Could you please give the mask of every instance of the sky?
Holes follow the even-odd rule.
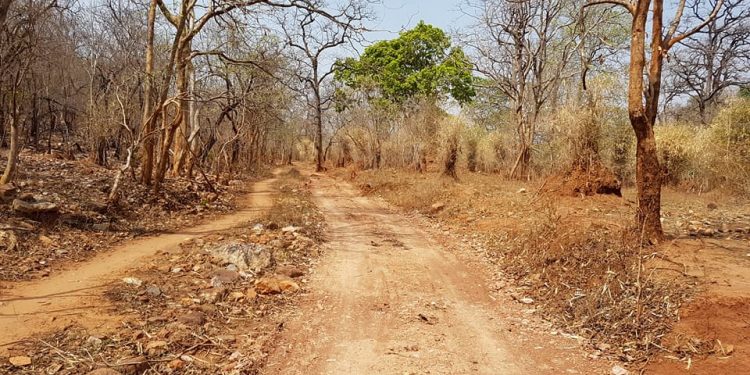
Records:
[[[374,41],[396,38],[399,32],[413,27],[421,20],[438,27],[449,33],[453,30],[469,24],[469,18],[461,13],[458,6],[463,2],[460,0],[382,0],[382,4],[373,6],[373,10],[376,14],[378,19],[370,24],[370,28],[376,30],[367,34],[368,41]]]

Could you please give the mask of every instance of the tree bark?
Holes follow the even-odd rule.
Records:
[[[155,138],[153,134],[156,121],[154,117],[154,102],[156,94],[154,88],[154,78],[153,74],[154,64],[154,34],[157,0],[151,0],[149,5],[147,27],[147,43],[145,57],[144,103],[143,114],[143,125],[141,130],[144,141],[141,158],[142,158],[142,165],[140,179],[142,184],[150,185],[153,171],[153,166]]]

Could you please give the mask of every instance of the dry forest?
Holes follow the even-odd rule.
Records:
[[[750,374],[750,0],[0,0],[0,374],[68,375],[233,374]]]

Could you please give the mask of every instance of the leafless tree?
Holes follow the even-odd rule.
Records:
[[[467,13],[477,20],[470,35],[464,37],[464,42],[475,59],[475,68],[486,80],[488,88],[499,91],[508,99],[510,110],[514,115],[518,140],[518,153],[510,174],[515,177],[528,178],[538,119],[544,108],[555,95],[560,81],[568,72],[570,62],[576,51],[574,38],[570,37],[576,21],[566,10],[567,2],[563,0],[538,0],[522,1],[500,0],[477,0],[468,2]]]
[[[323,136],[324,112],[330,108],[334,99],[332,90],[326,90],[325,84],[330,81],[334,72],[333,60],[327,54],[348,43],[364,30],[362,23],[368,17],[367,10],[367,3],[359,0],[350,0],[337,10],[333,19],[321,15],[308,9],[295,9],[291,12],[282,13],[279,20],[287,45],[293,49],[292,59],[296,61],[295,74],[301,82],[301,94],[307,101],[314,123],[315,129],[316,171],[322,171],[324,161]]]
[[[744,0],[724,0],[724,5],[716,17],[708,21],[705,27],[682,41],[668,61],[668,85],[670,89],[665,92],[667,99],[686,94],[697,107],[701,121],[705,124],[710,120],[711,109],[720,102],[722,94],[728,88],[750,84],[750,11],[750,7]],[[706,21],[707,14],[704,7],[714,8],[719,0],[709,0],[704,2],[696,1],[689,8],[689,18],[698,22]]]

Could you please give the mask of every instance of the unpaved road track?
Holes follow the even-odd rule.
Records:
[[[573,341],[545,334],[530,337],[513,329],[504,321],[510,301],[494,301],[484,283],[485,278],[480,270],[470,268],[407,217],[393,212],[382,202],[361,196],[351,185],[324,176],[313,175],[314,196],[329,225],[330,242],[308,285],[309,293],[303,297],[298,308],[284,319],[285,332],[267,360],[264,372],[270,374],[560,374],[570,373],[587,374],[605,373],[606,364],[589,361]]]
[[[74,322],[88,328],[97,328],[118,322],[111,317],[117,312],[107,311],[108,305],[101,295],[107,285],[113,282],[119,282],[122,277],[127,275],[127,271],[135,268],[160,251],[167,251],[176,247],[183,241],[205,235],[230,229],[257,217],[273,204],[272,193],[273,179],[258,182],[253,187],[252,192],[239,201],[239,211],[215,219],[207,223],[175,232],[129,242],[94,257],[80,264],[45,279],[14,284],[10,289],[3,290],[0,299],[0,353],[4,353],[8,345],[41,333],[61,329]]]

